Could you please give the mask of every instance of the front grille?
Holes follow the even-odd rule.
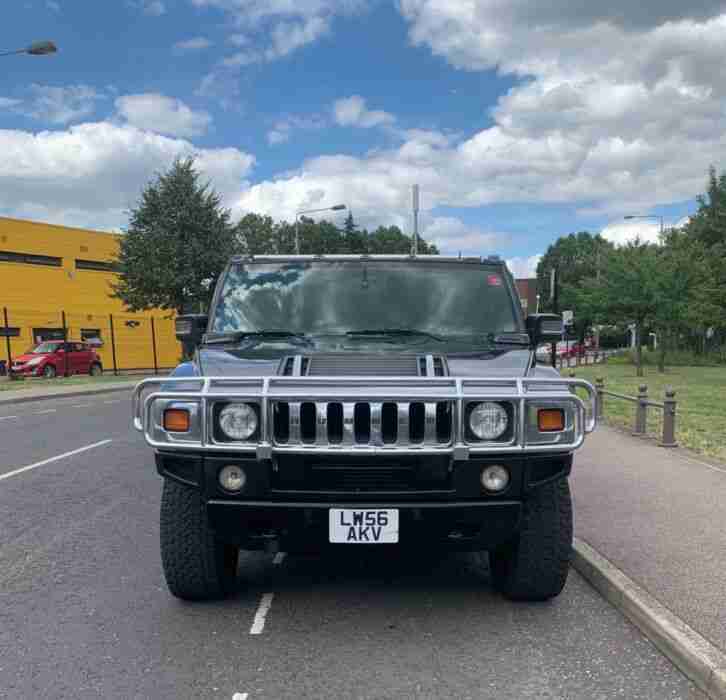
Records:
[[[272,417],[274,441],[277,445],[330,446],[426,446],[433,447],[449,445],[452,440],[452,401],[435,402],[272,402]]]
[[[279,493],[343,493],[347,494],[372,493],[443,492],[451,489],[451,479],[446,458],[433,457],[425,460],[414,458],[396,458],[382,464],[354,458],[333,459],[304,457],[293,459],[289,457],[280,459],[278,469],[273,473],[272,488]]]

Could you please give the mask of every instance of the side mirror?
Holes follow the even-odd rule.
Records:
[[[186,346],[195,348],[201,344],[202,337],[206,330],[208,322],[208,316],[203,314],[185,314],[187,315],[178,316],[175,321],[175,330],[176,338]]]
[[[561,316],[554,314],[534,314],[527,317],[526,321],[526,325],[532,346],[535,347],[543,343],[560,341],[563,333],[563,322]]]

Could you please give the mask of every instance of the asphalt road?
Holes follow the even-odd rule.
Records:
[[[224,602],[186,605],[170,596],[163,581],[158,550],[158,506],[161,483],[154,470],[152,453],[130,428],[127,396],[113,395],[0,407],[0,698],[224,698],[228,700],[296,698],[528,698],[654,698],[704,698],[635,628],[573,572],[564,593],[555,602],[537,605],[508,603],[491,590],[485,558],[460,554],[436,561],[424,555],[352,551],[350,557],[306,558],[253,554],[242,559],[240,592]]]

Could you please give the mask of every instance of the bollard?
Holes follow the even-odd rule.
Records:
[[[597,398],[596,403],[596,417],[599,422],[602,419],[604,410],[604,379],[601,377],[596,377],[596,394]]]
[[[568,374],[570,379],[575,379],[576,377],[576,373],[574,369],[570,369],[569,373]],[[575,394],[576,394],[576,390],[575,387],[571,386],[569,388],[570,393]]]
[[[675,436],[676,410],[677,404],[675,396],[676,392],[672,387],[668,386],[665,391],[663,414],[663,424],[662,441],[659,443],[661,447],[673,448],[678,446]]]
[[[647,416],[647,410],[648,390],[646,385],[640,385],[638,392],[638,401],[636,405],[635,420],[634,429],[632,434],[635,436],[643,436],[646,434]]]

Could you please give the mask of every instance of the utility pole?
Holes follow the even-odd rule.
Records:
[[[414,222],[413,230],[412,255],[417,255],[418,247],[418,227],[419,205],[419,184],[414,184],[412,193],[413,199],[412,198],[413,209],[413,224]]]
[[[556,267],[554,267],[551,272],[551,285],[550,296],[552,301],[554,314],[559,314],[558,284],[558,271]],[[551,347],[552,361],[553,368],[556,368],[557,350],[557,341],[553,342]]]

